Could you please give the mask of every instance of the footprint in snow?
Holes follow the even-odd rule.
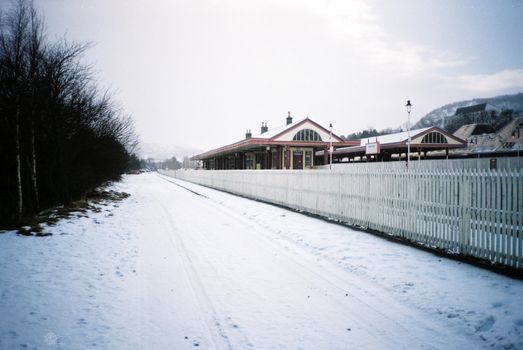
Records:
[[[504,305],[503,304],[502,302],[501,302],[496,302],[492,303],[492,308],[498,308]]]
[[[490,316],[485,319],[484,319],[480,325],[476,326],[476,332],[485,332],[490,330],[494,324],[495,323],[495,319],[491,316]]]

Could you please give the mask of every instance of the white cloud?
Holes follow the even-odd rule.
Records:
[[[220,4],[240,10],[266,9],[283,8],[288,8],[297,14],[303,12],[311,14],[322,20],[330,31],[331,35],[335,36],[363,61],[372,65],[385,67],[400,75],[408,75],[417,74],[422,71],[427,71],[464,66],[470,62],[472,58],[465,58],[440,48],[434,48],[423,44],[412,42],[391,36],[383,26],[379,18],[370,3],[364,0],[260,0],[244,1],[240,0],[213,0]]]
[[[363,0],[288,0],[286,4],[298,7],[306,6],[309,11],[323,17],[333,31],[333,33],[349,43],[351,47],[364,54],[366,61],[376,65],[388,66],[403,75],[413,74],[423,70],[457,67],[466,65],[471,59],[460,57],[447,53],[441,53],[441,49],[437,49],[391,37],[379,22],[379,18],[369,3]]]
[[[523,69],[514,69],[512,70],[504,70],[491,74],[464,75],[452,78],[449,78],[449,82],[463,89],[475,92],[486,93],[494,93],[501,92],[508,89],[523,89]]]

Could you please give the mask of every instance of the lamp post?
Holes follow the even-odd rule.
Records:
[[[407,100],[407,104],[405,105],[407,109],[408,114],[407,131],[408,136],[407,145],[407,168],[409,167],[410,157],[410,146],[411,142],[410,129],[410,116],[412,105],[410,100]]]
[[[512,139],[514,143],[514,147],[516,147],[517,151],[517,157],[519,160],[521,144],[517,141],[516,140],[516,131],[517,129],[517,138],[519,141],[520,135],[520,127],[518,126],[519,127],[515,130],[513,131],[512,135]]]
[[[330,170],[332,170],[332,155],[333,151],[332,142],[332,123],[330,123],[329,128],[330,132],[329,137],[329,152],[330,158],[329,165]]]

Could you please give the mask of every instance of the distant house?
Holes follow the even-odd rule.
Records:
[[[523,116],[512,120],[503,127],[499,131],[495,131],[492,126],[483,124],[472,124],[464,125],[453,134],[460,138],[467,140],[467,154],[477,154],[481,153],[488,154],[500,154],[512,153],[523,150]]]
[[[455,115],[465,115],[473,117],[475,116],[486,115],[490,115],[493,113],[497,114],[501,113],[502,110],[497,107],[492,105],[488,103],[483,103],[479,104],[466,107],[461,107],[457,109]]]
[[[294,122],[289,112],[284,125],[270,129],[266,123],[262,123],[260,134],[252,135],[251,131],[247,130],[245,138],[237,142],[214,149],[198,155],[192,159],[202,161],[204,169],[222,170],[229,169],[305,169],[327,163],[327,151],[323,157],[315,158],[315,153],[320,150],[328,151],[331,141],[334,148],[355,145],[358,141],[345,141],[308,117]]]
[[[368,161],[388,161],[393,159],[399,159],[406,156],[408,148],[408,132],[397,133],[367,138],[359,140],[357,145],[349,147],[338,148],[332,153],[336,161],[359,161],[363,160]],[[421,158],[422,154],[426,158],[427,152],[434,151],[444,151],[447,156],[451,149],[463,148],[467,146],[466,141],[451,134],[437,127],[428,127],[410,131],[411,138],[410,147],[411,157]],[[316,156],[322,156],[323,152],[319,151]]]
[[[495,106],[488,103],[483,103],[465,107],[461,107],[457,109],[454,115],[445,119],[445,129],[454,132],[458,128],[463,125],[470,124],[492,124],[493,120],[501,114],[502,110]]]

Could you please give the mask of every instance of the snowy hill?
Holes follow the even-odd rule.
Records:
[[[433,126],[443,127],[445,118],[453,116],[456,110],[461,107],[466,107],[482,103],[489,103],[503,110],[513,110],[515,116],[523,114],[523,93],[519,93],[514,95],[506,95],[488,98],[481,98],[451,103],[434,110],[423,117],[412,127],[414,129]]]

